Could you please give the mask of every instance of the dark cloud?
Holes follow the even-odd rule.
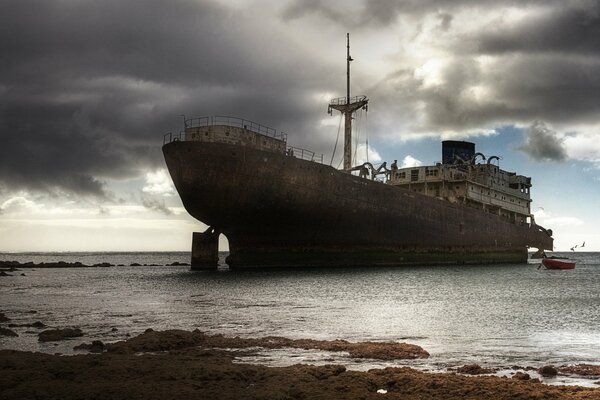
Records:
[[[529,128],[525,130],[525,143],[518,148],[534,159],[540,161],[565,161],[567,158],[567,154],[562,140],[557,136],[556,132],[547,127],[545,123],[541,121],[535,121]]]
[[[482,34],[476,40],[478,44],[478,51],[485,54],[492,54],[512,52],[522,52],[526,53],[541,52],[568,54],[580,53],[584,55],[590,53],[597,54],[600,50],[600,3],[595,2],[573,2],[570,7],[566,5],[560,8],[551,8],[546,11],[523,19],[517,26],[500,23]]]
[[[320,151],[332,149],[336,131],[325,139],[319,120],[324,116],[325,105],[315,99],[315,93],[339,93],[343,85],[343,61],[333,67],[314,54],[324,54],[324,43],[304,44],[284,29],[281,20],[250,7],[239,10],[207,1],[176,0],[126,1],[5,0],[0,9],[0,131],[0,190],[13,192],[21,189],[113,199],[104,182],[141,176],[149,170],[165,166],[161,155],[162,133],[180,128],[180,113],[189,117],[204,115],[236,115],[290,133],[290,143]],[[365,91],[372,99],[370,130],[377,136],[389,132],[430,132],[487,128],[498,123],[524,123],[538,118],[556,125],[592,121],[600,110],[600,85],[598,47],[598,3],[547,1],[506,2],[466,0],[349,1],[350,13],[330,1],[289,1],[281,7],[280,17],[288,20],[317,15],[345,28],[335,43],[343,43],[347,26],[367,30],[391,25],[399,21],[418,30],[417,39],[430,35],[426,40],[446,61],[439,71],[441,82],[430,86],[399,53],[399,68]],[[458,32],[460,11],[528,7],[534,17]],[[482,65],[477,58],[483,54],[492,55],[495,63]],[[436,25],[429,29],[424,18],[431,17]],[[484,88],[478,96],[474,88]]]
[[[0,15],[0,97],[0,132],[3,142],[0,148],[0,183],[13,190],[65,191],[82,195],[105,196],[104,180],[139,176],[146,169],[164,166],[160,149],[163,133],[177,127],[182,113],[191,116],[216,114],[237,115],[285,130],[292,128],[308,131],[308,125],[294,123],[315,110],[308,93],[319,83],[305,79],[316,69],[298,49],[290,48],[290,40],[279,40],[263,23],[256,24],[244,14],[209,2],[120,0],[86,1],[9,0],[2,3]],[[328,76],[315,73],[324,83]]]
[[[343,6],[329,0],[294,0],[285,7],[282,13],[282,17],[287,20],[291,20],[313,15],[319,15],[333,22],[352,28],[367,27],[374,27],[379,28],[393,24],[402,16],[413,17],[417,19],[429,14],[439,14],[441,18],[441,28],[447,27],[451,20],[451,11],[467,8],[474,10],[500,6],[514,6],[516,1],[508,0],[414,0],[367,0],[355,2],[345,2]],[[561,3],[561,0],[522,0],[517,4],[522,7],[530,5],[538,5],[547,6]],[[406,22],[415,24],[415,20]]]

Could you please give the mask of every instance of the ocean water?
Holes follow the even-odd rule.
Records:
[[[35,328],[11,328],[20,335],[16,338],[0,337],[0,348],[71,354],[73,345],[97,339],[107,342],[124,339],[148,329],[199,329],[206,332],[255,337],[274,335],[293,338],[344,339],[351,341],[403,341],[420,345],[432,354],[428,360],[383,362],[371,360],[352,360],[339,355],[317,351],[289,350],[261,351],[242,360],[270,365],[288,365],[300,362],[317,364],[339,362],[355,369],[406,365],[429,370],[444,370],[469,363],[501,368],[505,374],[512,365],[538,367],[548,364],[600,363],[600,253],[565,253],[578,263],[575,270],[553,271],[537,268],[538,264],[383,268],[357,268],[233,271],[223,268],[213,272],[192,271],[186,266],[164,266],[173,262],[189,262],[189,252],[169,253],[64,253],[0,254],[0,260],[81,262],[88,264],[104,262],[127,265],[107,268],[22,269],[0,279],[0,310],[18,324],[40,321],[51,327],[79,327],[86,333],[83,338],[59,343],[38,343]],[[588,380],[560,377],[547,382],[593,384]],[[133,262],[160,266],[130,267]]]

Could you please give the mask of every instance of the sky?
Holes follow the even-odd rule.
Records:
[[[341,116],[326,114],[329,99],[345,95],[346,33],[351,34],[352,95],[365,94],[370,98],[368,112],[356,116],[357,158],[377,162],[398,160],[403,165],[432,164],[441,159],[441,139],[468,140],[487,156],[498,155],[503,169],[532,177],[532,210],[538,223],[553,230],[557,251],[586,243],[585,250],[600,251],[600,1],[503,0],[235,0],[231,1],[187,0],[2,0],[0,10],[0,252],[67,251],[190,250],[192,232],[207,228],[185,212],[168,174],[161,151],[164,133],[182,130],[182,118],[233,114],[288,133],[288,144],[322,153],[327,162],[331,161]],[[338,149],[332,164],[337,167],[341,155]]]

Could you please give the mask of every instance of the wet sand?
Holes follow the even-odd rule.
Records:
[[[234,363],[236,355],[256,347],[284,348],[291,347],[327,349],[333,351],[348,351],[354,357],[393,359],[428,356],[418,346],[394,343],[352,343],[341,341],[296,340],[281,338],[242,339],[177,330],[160,332],[149,330],[145,333],[123,342],[95,346],[103,353],[66,356],[4,350],[0,351],[0,399],[9,399],[270,399],[515,399],[600,399],[600,389],[544,385],[538,381],[492,376],[468,376],[452,373],[427,373],[404,367],[371,370],[366,372],[349,371],[342,365],[271,367]]]

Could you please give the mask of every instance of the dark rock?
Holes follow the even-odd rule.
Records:
[[[102,353],[106,348],[105,344],[102,341],[98,340],[94,340],[91,344],[83,343],[74,347],[73,349],[76,350],[87,350],[93,353]]]
[[[119,330],[115,327],[114,327],[110,330],[113,332],[115,332]]]
[[[9,327],[27,327],[44,328],[46,327],[46,325],[40,321],[37,321],[33,323],[19,324],[9,324]]]
[[[558,371],[554,366],[550,365],[546,365],[546,366],[541,367],[538,371],[541,376],[546,377],[553,377],[557,375]]]
[[[6,317],[6,315],[5,314],[0,312],[0,322],[5,322],[10,321],[10,318]]]
[[[114,266],[114,264],[110,264],[110,263],[105,262],[103,263],[98,263],[93,265],[93,267],[101,267],[103,268],[110,267]]]
[[[0,336],[18,337],[17,336],[19,335],[13,331],[9,329],[0,327]]]
[[[155,331],[151,328],[149,328],[145,330],[144,333],[148,333],[153,332]]]
[[[191,264],[187,263],[176,262],[178,261],[174,262],[170,264],[165,264],[168,266],[188,266]]]
[[[574,374],[589,377],[596,377],[600,376],[600,365],[584,364],[575,364],[577,365],[563,366],[559,367],[559,372],[565,374]]]
[[[19,266],[20,264],[19,262],[15,261],[0,261],[0,267],[5,268],[14,268]]]
[[[39,333],[39,342],[57,341],[64,340],[70,338],[83,336],[83,332],[78,328],[66,328],[62,329],[52,329],[43,331]]]
[[[346,371],[346,367],[342,365],[326,365],[324,366],[316,367],[308,371],[310,374],[319,380],[327,379],[333,376],[337,376]]]
[[[12,275],[7,273],[4,271],[0,271],[0,276],[12,276]]]
[[[23,276],[27,276],[26,275],[25,273],[23,273],[19,275]]]
[[[468,364],[470,365],[465,365],[456,369],[456,372],[462,374],[474,375],[487,374],[493,373],[496,371],[495,370],[487,368],[482,367],[477,364]]]
[[[530,375],[526,373],[519,371],[515,373],[512,378],[514,379],[521,380],[530,380]]]
[[[131,263],[130,266],[141,266],[141,264],[137,263]]]

